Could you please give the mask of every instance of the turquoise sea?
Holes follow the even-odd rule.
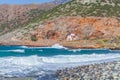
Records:
[[[95,63],[99,63],[107,61],[120,60],[120,50],[116,50],[102,49],[69,49],[61,46],[57,44],[50,47],[36,47],[18,46],[0,46],[0,77],[33,77],[39,80],[51,80],[51,77],[49,76],[45,76],[51,74],[53,78],[54,77],[56,76],[54,75],[56,70],[59,69],[67,67],[72,67],[80,65],[90,64]]]

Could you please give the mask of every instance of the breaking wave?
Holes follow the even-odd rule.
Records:
[[[67,49],[67,48],[59,44],[55,44],[50,47],[52,48],[63,49]]]
[[[120,54],[119,53],[117,54],[96,54],[86,55],[88,54],[82,55],[59,55],[51,57],[43,57],[37,56],[33,55],[35,56],[21,57],[12,57],[0,58],[0,65],[1,63],[0,70],[0,75],[3,76],[11,77],[15,76],[19,77],[20,76],[29,76],[34,74],[32,73],[37,73],[33,75],[38,75],[38,71],[40,75],[40,71],[41,73],[42,74],[47,72],[45,71],[54,70],[55,70],[62,67],[67,67],[65,66],[70,67],[72,65],[81,65],[87,63],[97,62],[104,61],[109,60],[107,61],[118,59],[120,58]]]
[[[13,77],[36,76],[41,76],[47,73],[47,72],[54,71],[57,69],[66,67],[70,67],[75,66],[87,64],[98,63],[107,61],[120,60],[120,50],[112,51],[113,50],[103,49],[68,49],[58,44],[56,44],[51,47],[35,47],[17,46],[11,46],[13,47],[7,46],[1,46],[0,49],[0,76],[9,77]],[[17,53],[25,53],[23,54],[16,54]],[[11,54],[12,53],[13,53],[15,54]]]
[[[63,49],[69,49],[59,44],[55,44],[50,47],[30,47],[24,46],[20,46],[20,48],[50,48]]]

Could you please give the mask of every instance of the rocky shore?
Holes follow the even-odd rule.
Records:
[[[66,68],[62,70],[58,70],[56,71],[57,79],[60,80],[120,80],[120,61],[116,61],[112,62],[108,62],[99,64],[95,64],[80,66],[72,68]]]

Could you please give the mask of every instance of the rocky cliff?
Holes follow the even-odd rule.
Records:
[[[52,20],[50,20],[46,22],[42,25],[38,25],[40,26],[34,31],[37,35],[38,39],[58,39],[65,40],[66,36],[71,33],[73,33],[77,35],[80,39],[82,39],[86,37],[91,38],[110,38],[120,36],[120,23],[117,19],[113,18],[109,18],[103,17],[105,18],[99,17],[82,17],[76,16],[78,17],[63,17]]]
[[[59,5],[49,10],[42,13],[38,16],[33,19],[26,25],[25,26],[7,34],[1,36],[1,41],[2,43],[3,39],[8,41],[5,41],[5,43],[12,42],[17,42],[20,46],[20,44],[24,45],[41,46],[49,46],[54,44],[57,43],[61,44],[65,46],[81,48],[87,47],[88,48],[99,48],[103,47],[108,48],[120,47],[120,2],[117,0],[86,0],[86,2],[84,2],[81,0],[73,0],[69,2],[64,4]],[[5,36],[10,36],[6,38]],[[7,40],[8,38],[9,40],[9,41]]]

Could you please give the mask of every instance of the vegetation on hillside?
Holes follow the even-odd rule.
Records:
[[[35,9],[37,10],[31,10],[30,12],[23,14],[23,16],[27,14],[29,15],[25,18],[24,22],[22,19],[12,20],[6,23],[1,25],[0,30],[0,32],[6,33],[7,32],[15,29],[19,27],[24,27],[33,23],[39,23],[40,21],[44,21],[50,19],[52,19],[63,16],[77,16],[86,17],[90,16],[103,17],[113,17],[119,20],[120,20],[120,0],[101,0],[100,2],[97,0],[96,1],[95,3],[91,3],[89,2],[84,4],[81,2],[77,0],[73,0],[64,4],[61,4],[49,10],[46,11],[44,10]],[[12,28],[10,26],[6,28],[4,27],[6,26],[11,24]],[[32,27],[34,26],[30,26],[28,27]]]
[[[73,0],[65,4],[62,4],[48,11],[44,14],[42,16],[41,15],[39,19],[42,20],[50,18],[54,18],[62,16],[79,16],[77,15],[84,17],[90,16],[105,17],[114,17],[120,20],[120,0],[107,0],[109,2],[106,2],[106,0],[101,0],[100,2],[93,3],[89,3],[83,4],[80,2],[77,1],[79,0]]]
[[[77,16],[86,17],[90,16],[103,17],[113,17],[119,20],[120,20],[120,0],[111,0],[109,3],[104,0],[101,0],[101,2],[92,3],[88,3],[84,4],[80,2],[77,1],[79,0],[73,0],[69,2],[64,4],[61,4],[47,11],[46,11],[37,17],[35,17],[35,18],[30,21],[32,22],[28,22],[28,24],[31,23],[35,22],[44,21],[50,19],[54,19],[58,17],[65,16]],[[108,1],[110,0],[106,0]]]

